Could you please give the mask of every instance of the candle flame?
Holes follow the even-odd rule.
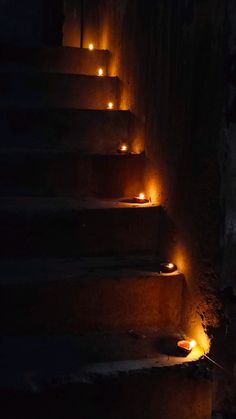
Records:
[[[94,46],[91,42],[88,47],[90,49],[88,50],[93,50],[94,48]]]
[[[103,72],[104,73],[102,68],[99,68],[98,71],[98,76],[103,76]]]
[[[172,263],[167,263],[167,266],[166,264],[167,268],[171,269],[174,268],[174,264]]]
[[[194,339],[190,341],[190,349],[193,349],[197,344],[196,339],[195,341]]]
[[[124,145],[121,145],[121,151],[127,151],[128,148],[126,144],[122,144]]]
[[[145,199],[145,194],[144,193],[140,193],[139,196],[140,199]]]
[[[112,102],[108,102],[107,107],[109,109],[113,109],[114,105]]]
[[[197,344],[196,340],[192,339],[193,340],[182,340],[177,342],[177,346],[181,348],[188,350],[186,351],[191,351]]]

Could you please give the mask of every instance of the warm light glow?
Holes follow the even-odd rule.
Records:
[[[197,343],[194,339],[190,341],[190,349],[193,349],[197,344]]]
[[[103,76],[104,72],[102,68],[99,68],[97,74],[98,72],[98,76]]]
[[[197,342],[193,339],[191,340],[181,340],[177,342],[177,346],[180,347],[180,348],[190,352],[197,344]]]
[[[160,265],[160,271],[161,273],[165,273],[169,274],[174,272],[177,271],[177,267],[174,263],[168,262],[161,262]]]
[[[120,145],[117,150],[118,153],[125,154],[128,152],[128,145],[124,143]]]
[[[140,204],[148,203],[149,201],[150,200],[146,199],[146,197],[144,193],[140,193],[138,196],[133,198],[133,201]]]
[[[198,318],[194,319],[193,317],[192,322],[194,321],[194,322],[191,326],[191,331],[190,329],[191,336],[193,336],[196,340],[198,342],[198,346],[201,350],[202,352],[206,354],[209,353],[210,349],[211,342],[209,337],[208,336],[205,332],[201,322],[201,319]]]
[[[114,108],[114,104],[112,102],[108,102],[107,107],[107,108],[111,110],[112,109]]]
[[[174,266],[174,264],[172,263],[167,263],[167,267],[170,269],[172,269]]]
[[[93,50],[94,48],[94,46],[91,42],[88,47],[90,49],[88,50]]]

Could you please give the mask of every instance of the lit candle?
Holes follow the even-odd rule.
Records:
[[[121,144],[119,148],[117,150],[118,153],[125,154],[128,152],[128,146],[125,144]]]
[[[112,110],[114,108],[114,104],[112,102],[108,102],[107,107],[108,109]]]
[[[94,46],[91,42],[88,47],[90,49],[88,50],[93,50],[94,48]]]
[[[177,270],[177,266],[173,263],[169,262],[163,262],[161,263],[160,264],[160,272],[163,273],[171,273]]]
[[[186,354],[186,353],[190,353],[192,350],[197,344],[198,343],[194,340],[181,340],[177,342],[178,349],[179,347],[181,351]]]
[[[144,193],[140,193],[139,196],[133,198],[134,202],[142,204],[145,203],[149,202],[146,198],[145,194]]]
[[[99,68],[97,72],[98,76],[103,76],[104,72],[102,68]]]

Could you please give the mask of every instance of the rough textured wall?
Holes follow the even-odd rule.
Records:
[[[205,326],[217,324],[217,315],[218,304],[215,294],[221,262],[219,250],[221,214],[220,199],[220,172],[219,155],[222,130],[224,41],[225,2],[218,0],[167,0],[161,0],[153,2],[130,0],[119,1],[119,8],[115,0],[101,0],[100,4],[103,21],[101,32],[102,47],[110,49],[112,53],[112,74],[118,74],[123,83],[121,108],[131,108],[139,121],[135,146],[142,145],[145,138],[145,150],[153,162],[153,173],[147,177],[147,182],[150,186],[150,195],[166,208],[176,230],[176,235],[168,248],[168,254],[186,274],[188,284],[184,319],[187,329],[199,336],[199,318]]]
[[[81,0],[64,0],[65,21],[63,30],[64,34],[63,39],[63,45],[66,46],[81,47]],[[83,47],[88,48],[89,43],[93,43],[94,48],[100,49],[99,32],[99,15],[98,17],[99,1],[97,0],[83,0]]]
[[[233,0],[228,0],[227,5],[227,26],[225,71],[226,87],[224,118],[224,135],[222,145],[222,154],[224,158],[222,162],[222,174],[223,178],[222,187],[222,200],[224,204],[224,224],[222,230],[222,237],[223,259],[221,281],[221,285],[224,308],[224,314],[225,320],[221,328],[218,333],[218,339],[214,347],[215,356],[220,360],[220,364],[224,366],[224,370],[216,371],[215,390],[215,405],[218,410],[229,412],[234,418],[236,415],[236,256],[236,202],[235,198],[236,186],[236,2]]]

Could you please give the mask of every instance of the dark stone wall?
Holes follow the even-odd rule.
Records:
[[[218,332],[218,338],[213,348],[215,356],[219,359],[225,370],[215,371],[215,403],[217,410],[229,413],[234,417],[236,416],[236,202],[235,198],[236,186],[236,2],[233,0],[227,0],[226,25],[227,29],[225,57],[225,86],[224,129],[222,143],[222,156],[224,156],[222,167],[222,200],[224,207],[224,222],[222,226],[222,246],[223,254],[221,278],[221,284],[220,284],[224,310],[224,320],[221,327]]]
[[[168,244],[167,253],[185,274],[188,282],[185,310],[183,320],[187,329],[199,339],[203,339],[199,324],[203,322],[204,328],[218,324],[218,305],[217,291],[221,266],[221,254],[220,243],[223,214],[221,203],[221,158],[224,93],[225,15],[225,2],[221,0],[168,0],[148,1],[124,0],[119,2],[119,8],[114,0],[100,0],[103,19],[101,38],[102,45],[112,51],[112,72],[119,75],[123,83],[123,92],[121,100],[121,108],[131,108],[137,117],[137,141],[144,145],[146,152],[153,164],[153,169],[147,179],[152,199],[164,206],[175,230],[175,235]]]
[[[119,75],[124,84],[121,106],[131,108],[137,117],[137,142],[143,145],[153,165],[153,170],[146,182],[151,184],[150,192],[157,201],[165,207],[175,232],[166,250],[170,257],[185,274],[187,281],[183,322],[190,335],[194,333],[199,342],[205,343],[200,322],[205,330],[213,327],[212,332],[214,336],[211,355],[223,368],[214,367],[214,406],[216,410],[235,416],[236,412],[236,389],[235,385],[236,363],[236,207],[235,195],[236,185],[236,58],[236,4],[234,0],[196,0],[120,1],[117,8],[114,1],[101,1],[103,17],[101,44],[112,51],[112,72]]]

